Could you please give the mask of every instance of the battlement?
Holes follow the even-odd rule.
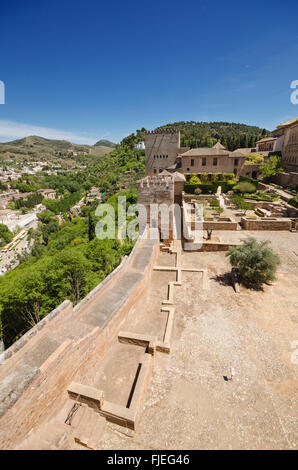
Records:
[[[158,129],[145,131],[143,132],[145,135],[154,134],[176,134],[180,132],[179,129],[171,128],[166,128],[162,129]]]
[[[157,189],[162,189],[163,186],[166,190],[174,184],[174,177],[171,175],[163,175],[159,174],[161,175],[151,175],[147,176],[142,179],[137,181],[137,185],[138,189],[143,188],[155,187]]]

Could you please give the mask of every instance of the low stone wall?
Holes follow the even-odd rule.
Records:
[[[217,242],[212,242],[212,240],[210,241],[205,241],[202,246],[198,251],[207,252],[213,252],[224,251],[228,251],[230,247],[238,246],[241,244],[237,243]]]
[[[241,225],[245,230],[249,230],[278,231],[291,231],[292,223],[291,219],[285,218],[262,218],[252,219],[245,217],[241,217]]]
[[[222,230],[233,231],[237,230],[238,226],[238,223],[232,219],[228,220],[222,220],[218,219],[212,221],[204,220],[203,227],[205,231],[207,228],[215,230]]]

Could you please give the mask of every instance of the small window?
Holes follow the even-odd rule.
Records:
[[[194,166],[194,159],[191,159],[191,166]]]
[[[188,167],[187,169],[188,173],[190,170]]]
[[[238,166],[238,158],[235,158],[234,163],[235,166]]]
[[[156,175],[156,168],[154,168],[154,172]]]
[[[217,166],[217,158],[215,158],[217,157],[213,158],[213,166]]]
[[[166,155],[166,158],[168,158],[168,155]]]
[[[206,166],[206,159],[204,156],[202,159],[202,166]]]

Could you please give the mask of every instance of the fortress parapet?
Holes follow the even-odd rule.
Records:
[[[149,130],[142,132],[146,135],[159,134],[177,134],[179,131],[179,129],[173,128],[166,128],[162,129]]]

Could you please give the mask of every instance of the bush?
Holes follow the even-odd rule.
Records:
[[[193,184],[189,182],[184,184],[184,191],[189,194],[194,194],[194,192],[196,188],[200,188],[203,194],[207,194],[216,193],[218,187],[221,186],[222,190],[223,193],[227,193],[228,191],[232,190],[237,182],[236,180],[231,180],[227,181],[219,181],[207,183]]]
[[[243,241],[242,245],[237,247],[230,247],[226,256],[230,257],[230,262],[233,267],[238,269],[238,274],[240,282],[249,287],[260,287],[263,283],[267,283],[274,280],[277,267],[280,263],[279,257],[272,249],[268,247],[269,241],[264,241],[258,242],[255,238],[251,237]]]
[[[232,173],[223,173],[222,175],[223,181],[227,181],[228,182],[232,180],[234,180],[234,174]]]
[[[201,182],[201,181],[196,174],[193,174],[190,179],[189,182],[191,184],[200,184]]]
[[[210,202],[210,206],[213,207],[219,207],[219,200],[217,199],[212,199]]]
[[[258,191],[253,194],[247,194],[249,193],[244,194],[244,197],[248,199],[256,200],[260,201],[271,202],[278,201],[276,200],[280,199],[280,196],[273,193],[268,193],[264,191]]]
[[[256,190],[256,186],[253,184],[252,183],[243,181],[239,183],[233,188],[235,192],[242,193],[254,193]]]

